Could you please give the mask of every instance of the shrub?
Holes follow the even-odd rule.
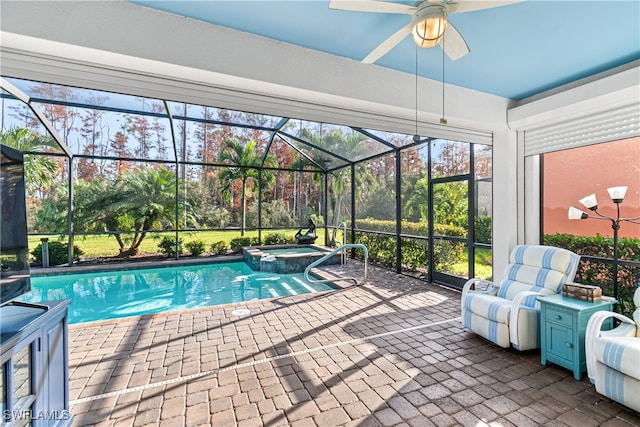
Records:
[[[379,234],[363,232],[358,232],[356,235],[356,243],[364,244],[368,249],[370,262],[387,267],[391,268],[395,267],[396,259],[396,238],[392,235]],[[465,248],[464,243],[444,240],[438,240],[434,242],[434,266],[437,271],[450,271],[453,266],[463,260],[463,256]],[[401,242],[402,262],[404,267],[412,271],[420,269],[426,269],[428,266],[428,240],[420,241],[415,239],[403,238]],[[361,255],[356,252],[358,257]]]
[[[176,241],[175,237],[164,236],[158,245],[161,253],[168,257],[176,257]],[[178,251],[181,252],[183,251],[182,244],[182,239],[178,239]]]
[[[186,243],[185,245],[188,251],[190,252],[191,256],[198,256],[202,254],[205,250],[205,243],[201,240],[197,240]]]
[[[228,249],[227,244],[225,241],[219,241],[217,242],[212,244],[211,247],[211,252],[217,255],[222,255],[226,254]]]
[[[236,253],[240,251],[244,246],[250,246],[257,245],[259,242],[257,238],[245,237],[239,237],[231,240],[230,244],[232,252]]]
[[[368,218],[366,219],[360,219],[356,220],[356,228],[360,230],[369,231],[377,231],[396,234],[396,222],[392,220],[377,220]],[[416,222],[402,221],[401,225],[402,233],[415,236],[428,236],[428,222]],[[466,230],[462,227],[446,224],[442,224],[434,223],[434,231],[436,235],[459,237],[466,237]]]
[[[369,255],[369,262],[386,267],[391,268],[395,266],[396,255],[396,245],[395,236],[384,235],[360,232],[356,234],[356,243],[363,244],[367,247]],[[356,250],[356,259],[362,259],[362,251]]]
[[[212,228],[224,228],[231,223],[232,219],[232,215],[227,209],[220,207],[210,207],[212,208],[203,209],[202,220],[204,226]]]
[[[266,235],[264,241],[264,245],[270,245],[285,244],[296,243],[295,237],[289,237],[283,233],[272,233]]]
[[[284,227],[294,226],[295,222],[291,214],[282,200],[275,200],[262,203],[262,228],[268,228],[277,226]],[[258,203],[253,203],[249,205],[246,214],[246,222],[249,227],[258,227]]]
[[[357,232],[356,242],[365,244],[368,248],[372,262],[389,267],[395,266],[396,254],[394,235],[386,235],[367,233],[369,231],[396,234],[396,222],[391,220],[377,220],[368,218],[356,220],[356,227],[361,230],[367,230]],[[454,265],[460,262],[463,258],[465,247],[464,243],[444,240],[438,240],[434,245],[434,260],[436,270],[447,271]],[[403,265],[413,271],[422,268],[428,268],[428,242],[408,238],[402,240],[401,248]],[[403,221],[401,225],[402,233],[414,236],[428,236],[428,223]],[[452,225],[435,223],[434,228],[435,235],[459,237],[466,237],[467,233],[464,228]]]
[[[568,249],[584,257],[604,258],[606,260],[582,258],[578,266],[575,281],[579,283],[598,286],[602,288],[603,295],[614,296],[613,283],[613,272],[611,259],[613,259],[613,238],[597,234],[593,236],[577,236],[569,234],[544,235],[544,244]],[[630,265],[618,264],[618,307],[617,311],[630,316],[634,310],[633,297],[636,287],[640,286],[640,268]],[[632,238],[620,238],[618,246],[619,260],[640,260],[640,239]]]
[[[68,244],[56,241],[48,241],[49,261],[49,265],[58,265],[68,263]],[[42,245],[40,242],[31,253],[34,257],[37,265],[42,265]],[[84,253],[77,245],[73,245],[73,259],[77,262]]]
[[[475,241],[479,243],[492,244],[492,218],[489,216],[480,216],[475,219]]]

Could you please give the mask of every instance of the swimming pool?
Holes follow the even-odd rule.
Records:
[[[275,245],[243,247],[243,261],[254,271],[270,272],[290,274],[304,272],[309,265],[330,253],[332,249],[317,245],[290,245]],[[324,262],[324,265],[336,265],[341,263],[341,255],[335,254]]]
[[[331,284],[308,284],[302,274],[282,274],[255,272],[243,262],[222,263],[152,268],[41,276],[31,276],[32,291],[20,299],[29,302],[38,302],[65,299],[71,299],[69,310],[69,320],[70,324],[203,307],[336,289]]]
[[[306,254],[316,254],[318,253],[325,254],[314,247],[306,246],[295,246],[293,247],[271,248],[264,247],[260,248],[265,254],[277,256],[278,255]]]

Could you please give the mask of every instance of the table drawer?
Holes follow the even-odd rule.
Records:
[[[570,312],[552,307],[546,307],[546,320],[549,321],[566,326],[571,327],[573,323],[573,317]]]

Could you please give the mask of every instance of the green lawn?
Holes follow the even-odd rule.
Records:
[[[83,258],[103,257],[116,256],[119,252],[118,245],[114,236],[100,235],[90,235],[88,236],[76,236],[74,240],[75,245],[79,246],[84,253]],[[183,245],[188,242],[201,239],[205,244],[206,251],[210,250],[211,244],[224,240],[228,245],[232,239],[240,237],[240,233],[237,229],[228,231],[214,231],[184,232],[180,233],[180,237],[183,241]],[[476,249],[476,267],[475,276],[481,278],[488,279],[492,278],[491,251],[486,249]],[[174,236],[174,233],[150,233],[143,241],[140,247],[140,253],[160,253],[158,245],[163,236]],[[462,259],[451,267],[450,273],[466,277],[468,267],[466,253]],[[292,237],[296,234],[297,229],[289,230],[265,231],[262,234],[263,241],[267,235],[277,233]],[[29,237],[29,247],[32,251],[40,242],[40,236],[34,235]],[[317,243],[324,244],[324,229],[320,228],[316,230],[318,235]],[[246,231],[245,237],[258,237],[258,231]],[[49,236],[50,242],[59,239],[55,236]],[[338,242],[342,240],[341,231],[337,237]],[[61,242],[67,242],[66,237]]]
[[[486,249],[476,248],[475,277],[488,280],[492,279],[492,250]],[[465,253],[459,263],[453,265],[451,269],[451,273],[466,277],[468,270],[468,258],[466,253]]]
[[[82,257],[86,258],[102,256],[114,256],[119,254],[119,248],[116,240],[113,236],[103,235],[89,235],[87,236],[75,236],[74,242],[84,253]],[[229,231],[212,231],[190,232],[181,232],[180,237],[183,241],[183,245],[188,242],[196,240],[202,240],[205,244],[206,250],[209,251],[211,244],[224,240],[228,245],[232,239],[240,237],[240,231],[236,230]],[[158,245],[163,236],[167,236],[174,237],[175,233],[149,233],[140,246],[140,253],[159,253]],[[266,235],[277,233],[292,237],[296,234],[297,229],[290,230],[263,231],[262,235],[263,241]],[[45,236],[33,235],[29,237],[29,247],[32,251],[40,242],[40,238]],[[317,229],[318,238],[317,243],[324,244],[324,229]],[[246,231],[245,237],[258,237],[258,231]],[[50,241],[54,241],[58,240],[58,236],[48,236]],[[66,235],[61,241],[67,243]]]

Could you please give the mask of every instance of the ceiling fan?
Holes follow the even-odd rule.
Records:
[[[469,53],[469,48],[463,37],[448,20],[448,14],[468,12],[516,3],[523,0],[505,0],[495,1],[473,0],[421,0],[414,6],[403,4],[372,0],[331,0],[328,8],[341,10],[365,12],[402,14],[412,15],[412,21],[393,34],[363,59],[362,63],[374,63],[404,39],[408,34],[413,33],[414,42],[420,47],[429,48],[440,44],[450,59],[455,61]]]

